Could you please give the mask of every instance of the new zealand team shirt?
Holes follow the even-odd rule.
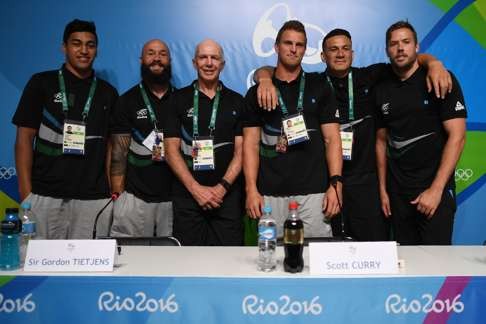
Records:
[[[426,86],[426,71],[420,66],[415,73],[406,80],[402,81],[396,77],[377,86],[376,93],[376,107],[378,111],[378,128],[386,128],[388,132],[387,155],[388,166],[387,189],[391,192],[417,194],[430,186],[438,170],[447,136],[443,126],[443,122],[455,118],[466,118],[467,114],[462,91],[455,77],[451,72],[453,83],[452,92],[443,99],[436,98],[434,92],[428,93]],[[446,188],[455,189],[454,175],[452,175]]]

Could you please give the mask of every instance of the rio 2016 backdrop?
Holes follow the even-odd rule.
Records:
[[[96,22],[99,39],[98,56],[95,63],[97,74],[111,83],[122,93],[139,80],[139,57],[143,42],[153,38],[160,38],[166,41],[172,52],[173,82],[177,88],[187,84],[196,77],[191,61],[196,44],[205,38],[212,38],[221,43],[225,51],[226,65],[221,78],[226,85],[243,94],[251,84],[252,71],[263,65],[275,65],[276,59],[273,46],[277,31],[284,21],[296,18],[305,24],[308,35],[308,47],[303,62],[305,71],[323,71],[325,67],[319,58],[322,37],[333,28],[345,28],[352,33],[355,55],[354,66],[364,66],[377,62],[387,62],[384,43],[386,27],[398,20],[408,19],[415,27],[418,33],[421,51],[435,55],[456,75],[462,86],[468,111],[466,146],[455,174],[458,198],[458,211],[456,215],[453,240],[454,244],[482,244],[486,239],[486,207],[485,164],[486,148],[486,90],[486,0],[410,0],[406,1],[386,0],[354,1],[350,0],[228,1],[208,0],[203,2],[186,0],[172,1],[145,0],[61,2],[50,0],[40,2],[6,0],[0,4],[0,37],[3,49],[0,53],[0,130],[1,134],[0,161],[0,219],[3,215],[4,208],[18,205],[17,181],[13,151],[16,129],[10,122],[25,84],[33,73],[59,68],[64,59],[61,51],[62,35],[64,25],[75,17]]]

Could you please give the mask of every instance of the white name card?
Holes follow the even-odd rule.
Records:
[[[396,242],[334,242],[330,243],[309,243],[309,258],[310,274],[314,275],[329,274],[334,274],[338,275],[347,274],[394,274],[398,272],[398,268],[397,249]]]
[[[42,272],[108,272],[113,271],[116,244],[116,240],[30,240],[28,247],[23,271]]]

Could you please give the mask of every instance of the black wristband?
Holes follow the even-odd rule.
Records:
[[[329,180],[332,185],[336,185],[338,183],[336,182],[341,182],[342,184],[343,180],[343,179],[341,175],[334,175],[330,177]]]
[[[226,191],[229,191],[231,186],[231,184],[223,178],[221,178],[220,182],[219,180],[219,184],[220,184],[224,187]]]

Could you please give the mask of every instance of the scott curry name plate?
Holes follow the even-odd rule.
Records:
[[[24,271],[39,272],[109,272],[113,271],[116,244],[116,240],[30,240],[27,251],[24,267]]]
[[[331,243],[309,243],[309,258],[310,274],[314,275],[331,274],[339,275],[348,274],[394,274],[398,273],[398,268],[397,247],[396,242],[335,242]]]

